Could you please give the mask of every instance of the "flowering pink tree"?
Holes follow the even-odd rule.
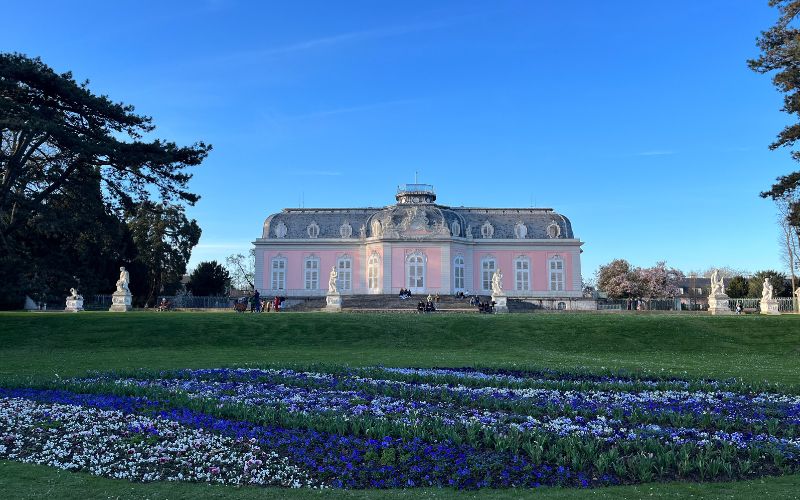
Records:
[[[679,294],[679,282],[684,278],[684,274],[678,269],[667,267],[664,261],[658,262],[655,266],[648,268],[633,267],[625,259],[617,259],[599,268],[596,274],[598,289],[604,291],[612,298],[639,297],[673,297]]]
[[[636,280],[640,285],[640,292],[642,296],[653,298],[658,297],[673,297],[679,294],[680,291],[678,285],[680,281],[685,278],[683,272],[674,268],[668,268],[665,261],[660,261],[655,266],[648,268],[637,268],[632,272],[638,276]]]
[[[635,269],[625,259],[616,259],[608,264],[599,268],[596,274],[598,289],[607,293],[609,297],[614,298],[633,297],[638,295],[639,290],[638,277]]]

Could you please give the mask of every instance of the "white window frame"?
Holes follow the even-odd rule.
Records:
[[[380,263],[381,261],[380,256],[377,252],[373,252],[368,259],[367,270],[368,289],[371,291],[379,291],[381,287],[380,284]]]
[[[405,263],[405,283],[408,289],[415,293],[419,293],[424,291],[426,287],[427,258],[423,252],[414,252],[406,256]],[[412,277],[412,267],[415,270]]]
[[[565,283],[564,260],[560,257],[554,257],[548,260],[549,291],[565,291]]]
[[[307,290],[319,290],[320,263],[320,259],[312,256],[304,259],[303,267],[304,289]]]
[[[465,260],[463,256],[459,255],[455,257],[453,266],[454,286],[454,291],[465,291]]]
[[[320,231],[319,225],[314,221],[313,221],[308,225],[307,229],[307,233],[309,237],[309,238],[314,239],[318,238]]]
[[[344,255],[337,259],[337,285],[340,291],[352,291],[353,261],[353,259],[348,255]]]
[[[491,291],[492,276],[497,269],[497,260],[493,257],[489,256],[481,259],[481,290],[485,292]]]
[[[286,279],[287,257],[277,256],[271,259],[270,268],[270,283],[273,290],[286,290]]]
[[[521,256],[515,259],[514,264],[515,290],[520,291],[530,291],[531,276],[530,269],[531,271],[530,258],[523,256]]]

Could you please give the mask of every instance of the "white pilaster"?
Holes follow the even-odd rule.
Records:
[[[453,267],[453,263],[451,257],[450,244],[444,244],[440,246],[441,262],[441,274],[440,278],[441,282],[442,294],[452,294],[453,285],[451,282],[451,270]]]

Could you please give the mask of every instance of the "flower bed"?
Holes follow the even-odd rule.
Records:
[[[686,380],[498,370],[329,367],[307,371],[280,369],[217,369],[125,374],[104,374],[59,382],[45,388],[0,389],[0,456],[111,476],[142,480],[178,479],[241,484],[367,488],[426,486],[484,487],[589,486],[676,479],[691,480],[735,479],[792,472],[800,469],[800,396],[745,387],[735,381]],[[161,461],[168,444],[186,442],[209,443],[191,450],[178,444],[179,457]],[[110,434],[121,447],[106,450],[84,436]],[[101,426],[88,412],[110,412]],[[61,459],[50,452],[67,447],[71,451]],[[128,449],[130,436],[145,436]]]

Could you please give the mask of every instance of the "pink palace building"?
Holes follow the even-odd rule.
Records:
[[[409,184],[398,187],[395,205],[372,208],[311,208],[287,209],[269,216],[264,223],[262,235],[255,242],[255,285],[262,295],[305,296],[321,296],[327,293],[331,267],[337,268],[339,292],[343,294],[398,294],[400,289],[405,288],[416,294],[452,294],[460,291],[483,295],[491,294],[491,278],[496,269],[502,270],[504,290],[509,297],[528,297],[554,300],[582,297],[580,256],[582,242],[574,236],[570,220],[548,208],[486,208],[452,207],[437,204],[433,186],[424,184]]]

